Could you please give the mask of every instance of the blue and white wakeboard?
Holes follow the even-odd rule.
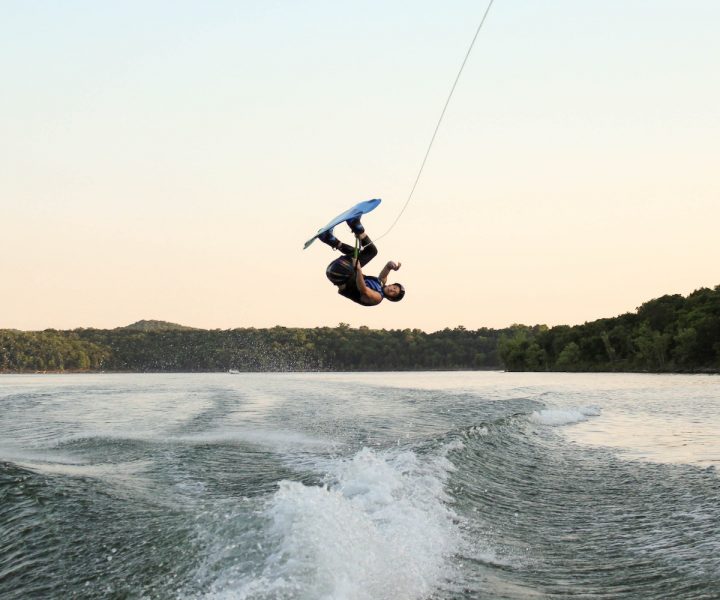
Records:
[[[330,230],[341,223],[353,218],[358,217],[375,209],[380,203],[382,199],[371,199],[359,203],[339,215],[333,219],[325,226],[317,231],[318,232],[304,244],[304,249],[310,246],[318,236],[325,232]]]

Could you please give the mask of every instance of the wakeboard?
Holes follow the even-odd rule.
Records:
[[[317,233],[304,244],[304,249],[310,246],[315,240],[321,234],[332,229],[336,226],[348,220],[365,214],[375,209],[380,203],[382,199],[371,199],[359,203],[337,216],[326,225],[317,231]]]

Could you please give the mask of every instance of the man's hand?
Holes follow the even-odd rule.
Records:
[[[386,265],[386,269],[395,271],[399,270],[401,266],[400,262],[397,263],[393,261],[389,261]]]

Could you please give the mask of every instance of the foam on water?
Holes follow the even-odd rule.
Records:
[[[223,428],[210,431],[173,436],[169,439],[195,444],[249,443],[279,449],[305,447],[318,448],[335,447],[337,442],[312,437],[306,434],[293,431],[259,428]]]
[[[69,453],[62,453],[57,451],[45,450],[38,450],[17,448],[4,445],[0,447],[0,462],[11,462],[22,466],[22,463],[30,462],[51,463],[56,463],[72,465],[84,464],[86,461]]]
[[[530,416],[530,420],[536,424],[550,426],[561,426],[580,422],[588,420],[591,417],[598,416],[602,413],[601,408],[594,406],[582,406],[580,407],[556,408],[541,409],[543,410],[533,412]]]
[[[272,547],[266,556],[261,571],[233,584],[217,581],[211,598],[287,598],[367,600],[425,597],[451,571],[446,559],[457,549],[460,540],[453,513],[448,507],[444,484],[453,467],[445,456],[420,457],[411,451],[378,452],[365,448],[351,458],[337,461],[324,486],[308,486],[298,482],[282,481],[277,491],[268,502],[264,513],[267,539],[272,540]]]
[[[6,447],[0,447],[0,461],[8,461],[21,468],[48,475],[66,475],[72,477],[89,477],[107,479],[119,479],[136,475],[151,465],[149,460],[108,463],[90,463],[82,457],[65,452],[30,450],[19,450]]]

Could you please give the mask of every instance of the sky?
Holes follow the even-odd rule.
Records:
[[[505,327],[514,324],[574,324],[629,312],[653,297],[720,285],[718,238],[720,208],[720,3],[714,0],[495,1],[458,84],[413,197],[397,224],[378,243],[379,255],[363,271],[374,275],[391,259],[403,264],[391,277],[408,289],[404,301],[365,308],[340,297],[325,276],[325,266],[339,255],[319,242],[303,251],[303,243],[334,216],[361,200],[379,197],[384,202],[363,220],[371,238],[385,234],[405,204],[446,98],[487,3],[467,0],[259,1],[1,1],[0,12],[0,327],[27,330],[120,327],[141,319],[159,319],[201,328],[355,326],[423,329]],[[348,228],[339,226],[337,236],[351,242]]]

